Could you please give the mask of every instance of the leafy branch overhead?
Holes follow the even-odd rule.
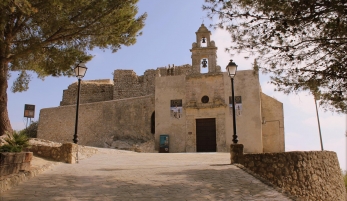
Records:
[[[230,34],[235,46],[229,48],[228,51],[244,52],[257,57],[258,65],[255,67],[263,72],[272,74],[271,82],[277,86],[277,90],[287,93],[295,93],[302,90],[309,90],[316,94],[320,93],[321,104],[335,111],[346,111],[347,97],[347,27],[347,0],[222,0],[206,0],[203,9],[208,11],[208,16],[212,18],[218,15],[219,21],[212,27],[226,29]]]
[[[138,16],[136,4],[138,0],[120,0],[90,1],[80,0],[74,1],[58,0],[6,0],[0,4],[1,11],[1,20],[0,29],[3,39],[0,43],[3,58],[2,63],[8,64],[9,71],[30,71],[34,72],[41,78],[50,75],[54,76],[71,75],[70,67],[79,61],[88,61],[93,57],[87,52],[96,47],[103,49],[111,49],[114,53],[123,45],[127,46],[135,44],[137,36],[141,34],[139,30],[143,29],[146,13]],[[24,81],[20,81],[12,87],[13,91],[22,91],[25,87],[20,87],[20,83]],[[19,77],[25,77],[22,72]]]

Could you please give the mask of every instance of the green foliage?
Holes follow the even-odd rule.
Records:
[[[33,121],[27,128],[22,130],[22,132],[26,133],[24,134],[26,135],[30,138],[35,138],[37,137],[38,121]]]
[[[272,73],[272,82],[278,90],[287,93],[296,93],[302,90],[309,90],[316,94],[320,94],[321,103],[325,108],[340,112],[347,112],[347,94],[343,94],[347,89],[347,0],[226,0],[222,1],[216,0],[207,0],[202,9],[208,11],[208,17],[219,16],[219,22],[212,27],[225,29],[230,33],[233,44],[228,50],[257,56],[258,63],[255,67],[265,73]]]
[[[24,131],[16,132],[18,131],[12,131],[14,132],[10,133],[7,134],[7,138],[5,138],[5,141],[8,143],[0,147],[0,152],[20,152],[25,148],[29,147],[29,139],[25,133]]]
[[[114,53],[123,45],[128,46],[136,43],[136,37],[142,33],[138,32],[144,27],[144,22],[147,14],[137,15],[138,10],[136,4],[139,0],[87,0],[77,0],[73,1],[59,0],[24,0],[18,1],[6,0],[0,4],[1,15],[0,13],[0,51],[5,59],[1,60],[0,70],[5,67],[12,71],[18,71],[19,75],[12,87],[12,92],[19,92],[27,90],[30,77],[25,71],[30,71],[36,73],[39,78],[43,78],[47,76],[68,76],[72,75],[71,67],[80,61],[87,62],[93,57],[87,52],[97,47],[103,49],[111,49]]]
[[[17,146],[13,146],[8,144],[4,144],[6,145],[0,146],[0,152],[21,152],[22,150],[21,148]]]

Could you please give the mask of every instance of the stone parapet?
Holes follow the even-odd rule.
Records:
[[[15,186],[17,186],[22,182],[26,181],[36,176],[40,173],[46,170],[51,167],[55,164],[57,164],[57,162],[51,162],[45,161],[45,163],[43,164],[38,165],[37,162],[39,160],[44,160],[37,158],[33,157],[31,161],[31,165],[30,169],[25,171],[21,171],[18,173],[5,176],[0,176],[0,201],[1,199],[1,193],[6,191],[10,189]]]
[[[143,96],[150,95],[155,93],[155,78],[157,75],[157,71],[152,69],[150,69],[145,71],[144,75],[140,76],[137,76],[135,72],[132,70],[115,70],[114,73],[114,86],[113,99],[115,100],[127,98],[138,97]]]
[[[240,150],[235,146],[231,145],[231,153],[232,163],[239,160],[243,166],[267,180],[274,185],[291,194],[303,200],[308,200],[323,201],[328,200],[345,201],[346,197],[346,191],[343,180],[336,153],[329,151],[309,151],[301,152],[297,151],[293,152],[269,153],[251,154],[243,154],[240,159]]]
[[[242,164],[243,162],[243,151],[244,147],[243,144],[231,144],[230,147],[230,154],[231,164],[238,163]]]
[[[13,153],[3,152],[5,153],[0,153],[0,176],[4,176],[17,173],[20,171],[26,171],[30,169],[30,164],[33,154],[32,152],[25,152]]]
[[[159,73],[160,77],[169,76],[185,75],[189,75],[192,74],[192,66],[189,64],[184,64],[186,65],[176,66],[172,65],[171,67],[170,65],[167,67],[161,67],[157,68],[157,70]]]
[[[108,79],[109,80],[105,79],[106,80],[93,80],[81,81],[80,100],[80,104],[86,103],[99,102],[104,101],[108,101],[113,99],[113,81]],[[67,89],[63,91],[63,97],[61,103],[60,101],[60,106],[71,105],[75,105],[77,100],[78,85],[76,81],[75,83],[69,85]]]
[[[38,144],[30,146],[29,150],[33,152],[35,156],[43,157],[44,158],[55,161],[69,163],[75,163],[76,161],[77,151],[78,153],[78,159],[80,160],[84,158],[89,157],[97,152],[97,149],[89,147],[81,146],[71,143],[65,143],[58,147],[56,146],[38,145]]]

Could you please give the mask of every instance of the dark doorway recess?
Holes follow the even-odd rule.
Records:
[[[215,118],[207,118],[205,119],[196,119],[196,142],[197,152],[216,152],[216,123]]]
[[[155,112],[153,112],[151,116],[151,133],[154,134],[155,134]]]

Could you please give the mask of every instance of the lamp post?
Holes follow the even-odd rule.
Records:
[[[237,65],[232,61],[234,60],[230,60],[230,61],[226,68],[227,72],[231,79],[232,95],[231,102],[232,100],[233,117],[233,140],[231,140],[235,143],[233,144],[237,144],[238,141],[236,131],[236,116],[235,107],[234,85],[234,78],[236,74],[237,69]]]
[[[80,90],[80,86],[81,78],[83,78],[84,77],[87,70],[87,66],[86,68],[85,63],[80,63],[73,69],[75,74],[75,75],[78,79],[78,89],[77,96],[76,111],[75,128],[75,130],[73,142],[76,144],[78,143],[78,133],[77,135],[78,127],[78,120],[79,104]]]

